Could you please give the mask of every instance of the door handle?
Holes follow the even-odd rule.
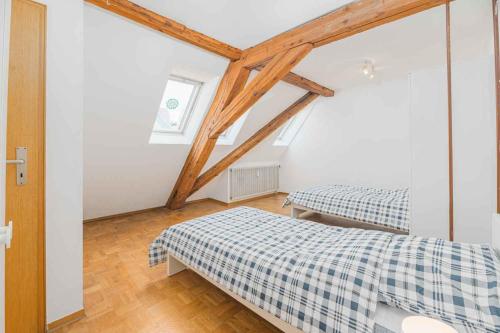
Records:
[[[20,159],[16,159],[14,160],[6,160],[6,164],[24,164],[25,162],[25,160]]]
[[[19,185],[25,185],[27,181],[27,148],[23,147],[17,147],[16,150],[16,159],[10,160],[6,160],[6,164],[12,164],[16,165],[16,184]]]

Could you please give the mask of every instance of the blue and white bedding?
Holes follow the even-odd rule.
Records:
[[[170,253],[243,298],[304,332],[373,332],[374,316],[378,300],[410,312],[427,315],[450,323],[462,332],[500,332],[499,294],[500,264],[487,246],[480,247],[407,236],[399,236],[379,231],[339,228],[287,217],[247,207],[240,207],[189,221],[168,228],[151,244],[149,253],[151,266],[166,261]]]
[[[197,219],[168,228],[155,240],[150,249],[150,264],[154,265],[166,260],[168,252],[245,299],[293,326],[306,332],[369,332],[373,329],[382,261],[390,239],[390,234],[377,231],[364,231],[360,229],[334,228],[309,221],[299,220],[254,209],[242,207]]]
[[[500,264],[492,248],[488,245],[467,244],[447,241],[435,238],[426,238],[414,236],[395,236],[390,243],[382,269],[379,293],[379,300],[387,304],[409,312],[435,318],[446,322],[457,328],[462,332],[500,332]]]
[[[315,187],[301,191],[294,192],[289,195],[285,204],[292,203],[324,214],[335,215],[358,221],[382,226],[406,232],[409,232],[409,191],[407,188],[394,190],[370,188],[366,187],[347,185],[328,185]]]

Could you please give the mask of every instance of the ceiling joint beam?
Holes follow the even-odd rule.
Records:
[[[207,184],[234,163],[277,130],[293,117],[313,102],[319,95],[311,92],[309,92],[302,97],[287,108],[277,116],[270,121],[257,132],[217,163],[206,171],[200,176],[196,180],[191,191],[190,196]]]
[[[224,109],[211,130],[209,136],[211,139],[215,139],[228,128],[237,120],[279,81],[312,50],[312,44],[304,44],[295,48],[283,52],[275,56],[258,74]]]
[[[245,66],[252,68],[261,65],[279,53],[306,43],[310,43],[315,47],[321,46],[405,17],[412,15],[449,2],[449,0],[381,0],[377,1],[371,0],[358,0],[345,5],[324,15],[274,37],[243,51],[242,58]]]
[[[233,61],[239,60],[242,54],[242,50],[225,43],[194,30],[176,21],[127,0],[85,0],[86,2],[130,20],[171,37],[190,44]],[[333,96],[333,91],[312,81],[290,72],[283,80],[288,83],[296,86],[319,94],[326,97]]]
[[[220,117],[221,112],[244,87],[249,76],[250,71],[241,65],[240,61],[233,61],[229,65],[217,89],[216,94],[209,110],[205,117],[193,143],[169,198],[166,205],[171,209],[178,209],[183,206],[190,193],[196,179],[201,172],[215,146],[217,140],[209,137],[210,130],[215,122]]]

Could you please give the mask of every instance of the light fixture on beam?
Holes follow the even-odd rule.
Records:
[[[364,75],[370,79],[373,79],[375,76],[375,70],[373,61],[369,60],[366,60],[361,70]]]

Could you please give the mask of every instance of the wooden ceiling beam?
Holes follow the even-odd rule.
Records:
[[[234,61],[240,59],[243,51],[242,50],[196,31],[176,21],[156,13],[127,0],[84,0],[87,2],[140,24],[179,40],[183,41]],[[324,87],[312,81],[293,73],[289,73],[284,77],[283,81],[301,88],[307,90],[314,92],[326,97],[333,96],[333,90]]]
[[[252,106],[279,81],[312,50],[312,44],[304,44],[297,47],[280,53],[273,58],[251,82],[247,86],[244,90],[239,93],[223,111],[209,134],[210,138],[215,139],[228,128]]]
[[[333,97],[335,93],[334,90],[325,87],[315,82],[294,73],[290,71],[282,80],[282,81],[298,87],[310,92],[320,95],[324,97]],[[263,66],[259,66],[253,69],[260,71],[265,67]]]
[[[242,144],[205,172],[196,180],[190,194],[191,195],[200,189],[248,152],[283,125],[294,116],[301,111],[320,95],[310,92],[306,94],[274,118]]]
[[[166,205],[172,209],[177,209],[183,206],[190,193],[196,179],[201,172],[215,146],[217,139],[213,139],[209,137],[210,131],[214,123],[220,116],[221,112],[244,87],[251,71],[241,65],[239,61],[232,61],[228,67],[218,87],[216,94],[209,110],[197,134],[187,158],[176,182]]]
[[[199,47],[205,50],[219,55],[232,60],[238,60],[243,52],[239,49],[208,36],[189,28],[182,24],[176,21],[163,16],[127,0],[84,0],[87,2],[114,13],[146,26],[150,28],[161,32],[169,36]]]
[[[166,206],[172,209],[177,209],[182,207],[189,196],[196,181],[214,148],[219,135],[232,124],[270,89],[279,81],[302,59],[310,52],[313,46],[306,44],[290,50],[285,51],[273,58],[257,76],[245,87],[250,70],[243,66],[240,61],[232,62],[228,68],[219,86],[215,97],[208,114],[205,118],[170,196]]]
[[[370,29],[417,13],[443,4],[450,0],[358,0],[341,7],[320,17],[278,35],[253,47],[243,51],[242,59],[245,66],[254,68],[263,64],[277,54],[284,51],[306,43],[311,43],[315,48],[353,35]]]

